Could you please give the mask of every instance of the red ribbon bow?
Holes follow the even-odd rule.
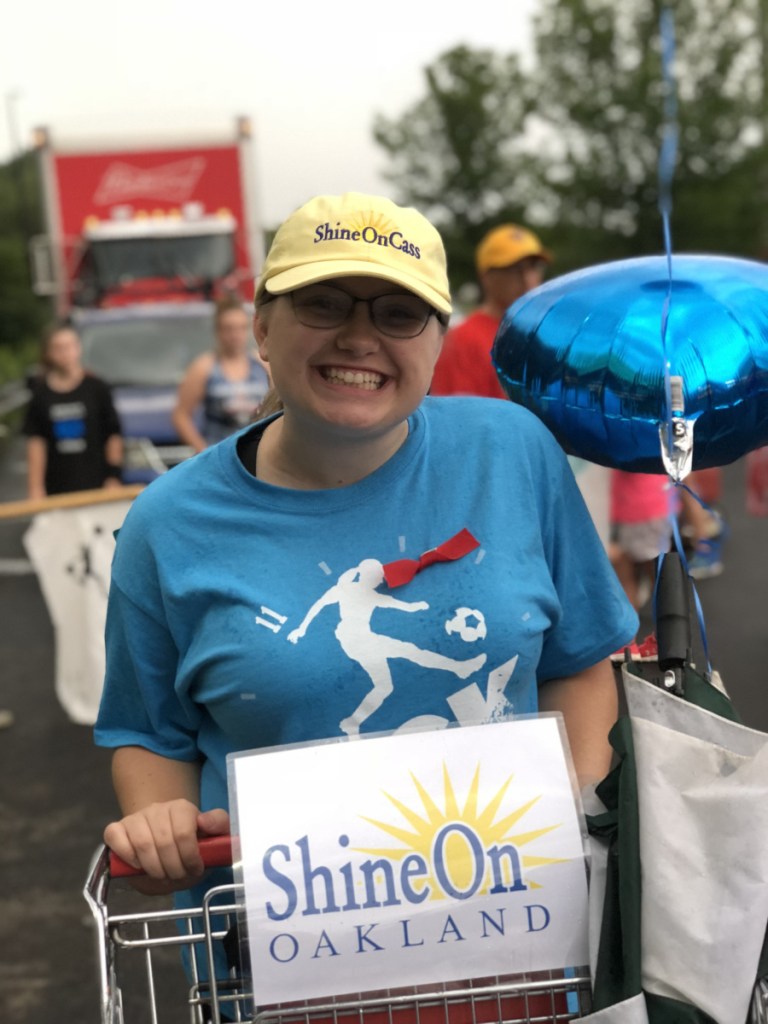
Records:
[[[388,563],[383,566],[384,574],[387,585],[391,588],[401,586],[411,581],[417,573],[428,566],[436,563],[457,560],[479,547],[479,541],[465,528],[445,542],[421,555],[420,559],[404,559]]]

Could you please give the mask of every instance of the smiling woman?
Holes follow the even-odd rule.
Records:
[[[255,336],[283,408],[195,456],[149,486],[133,505],[117,541],[107,626],[107,676],[95,739],[115,750],[113,773],[123,817],[105,829],[105,839],[125,860],[147,871],[151,891],[187,890],[178,900],[199,903],[202,869],[196,839],[228,829],[227,754],[243,750],[400,730],[491,722],[509,713],[561,710],[581,784],[603,777],[611,755],[606,738],[617,708],[609,655],[633,637],[638,622],[605,556],[564,454],[548,432],[530,412],[503,400],[426,397],[451,307],[444,251],[438,233],[423,216],[380,197],[353,193],[315,198],[290,216],[277,233],[256,288]],[[473,625],[454,624],[466,612]]]
[[[260,478],[277,485],[335,487],[362,479],[383,464],[400,446],[408,433],[407,419],[426,395],[442,338],[442,325],[436,320],[435,310],[419,297],[379,279],[348,276],[336,279],[333,310],[323,301],[321,316],[315,295],[308,313],[307,288],[278,299],[267,320],[257,316],[256,333],[262,359],[269,367],[286,414],[265,430],[256,471]],[[330,319],[336,326],[308,326],[308,320]]]
[[[414,210],[399,208],[387,200],[352,193],[342,197],[317,197],[288,219],[277,234],[257,287],[255,330],[262,360],[267,364],[287,415],[266,430],[258,454],[257,476],[269,482],[289,487],[334,487],[358,481],[378,468],[399,448],[407,434],[407,419],[427,393],[451,308],[442,242],[436,230]]]

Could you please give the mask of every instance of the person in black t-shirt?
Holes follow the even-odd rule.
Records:
[[[34,386],[23,427],[27,440],[28,497],[32,500],[53,494],[120,485],[123,447],[119,421],[108,385],[97,377],[86,372],[82,365],[80,339],[70,326],[55,326],[48,331],[43,344],[42,360],[45,371]]]

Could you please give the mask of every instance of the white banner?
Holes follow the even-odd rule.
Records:
[[[36,572],[54,630],[55,666],[55,686],[57,697],[70,719],[79,724],[90,725],[95,722],[102,690],[105,666],[104,633],[111,564],[115,543],[113,533],[121,525],[130,505],[129,501],[70,509],[55,510],[37,515],[24,535],[23,543]]]
[[[587,963],[587,890],[583,835],[562,740],[559,714],[492,724],[230,755],[230,795],[241,858],[256,1005],[421,984],[559,968]]]
[[[710,713],[631,675],[631,664],[621,667],[631,720],[638,784],[640,858],[642,865],[642,980],[645,991],[698,1007],[719,1024],[741,1024],[747,1017],[768,919],[768,735]]]

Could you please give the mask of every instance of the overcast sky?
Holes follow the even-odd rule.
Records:
[[[194,139],[195,133],[228,134],[237,114],[250,115],[256,131],[257,192],[265,226],[273,226],[311,195],[327,192],[388,190],[380,174],[387,160],[370,136],[375,113],[397,116],[424,94],[423,68],[457,43],[526,55],[530,46],[530,18],[538,0],[470,0],[442,5],[425,0],[387,0],[380,5],[362,0],[242,0],[237,4],[221,0],[98,0],[39,0],[30,4],[17,0],[4,12],[0,52],[0,83],[4,106],[0,121],[0,161],[29,144],[33,126],[48,125],[56,138]]]

